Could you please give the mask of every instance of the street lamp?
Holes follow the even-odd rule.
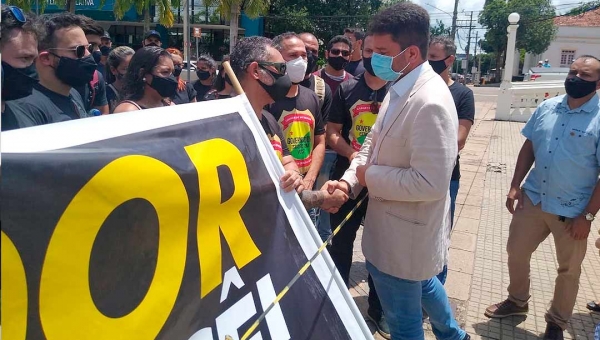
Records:
[[[511,13],[508,17],[509,25],[507,29],[508,39],[506,51],[506,59],[503,71],[503,76],[502,81],[501,88],[510,88],[515,59],[515,52],[516,38],[517,28],[519,27],[518,23],[520,19],[520,15],[517,13]]]

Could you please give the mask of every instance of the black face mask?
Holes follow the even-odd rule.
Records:
[[[104,56],[108,56],[110,52],[110,47],[106,46],[101,46],[100,49],[101,55]]]
[[[173,74],[175,77],[179,77],[182,72],[182,70],[183,70],[181,66],[176,66],[174,69]]]
[[[576,76],[574,77],[566,79],[564,84],[567,95],[575,99],[582,98],[596,91],[597,84],[598,80],[596,81],[586,81]]]
[[[158,47],[158,44],[157,44],[153,42],[146,44],[145,47],[149,46],[153,46]]]
[[[123,74],[117,71],[117,75],[114,77],[118,80],[123,80],[123,79],[125,76],[125,74]]]
[[[291,80],[288,75],[281,75],[273,72],[268,69],[263,68],[271,75],[274,81],[272,85],[265,85],[262,81],[258,80],[259,83],[272,99],[272,100],[276,102],[285,98],[289,91],[292,85]]]
[[[33,85],[38,82],[38,77],[34,63],[28,67],[22,68],[15,68],[3,61],[2,62],[3,79],[5,76],[8,86],[2,85],[2,99],[3,101],[19,99],[27,96],[32,93]]]
[[[216,78],[214,86],[217,91],[220,92],[224,90],[225,90],[226,83],[230,85],[231,86],[233,86],[232,83],[227,74],[226,73],[224,77],[218,77]]]
[[[445,63],[445,59],[446,60],[451,56],[447,56],[447,57],[441,60],[437,60],[437,61],[430,60],[428,61],[431,66],[436,73],[439,74],[443,73],[448,67]]]
[[[338,56],[336,57],[329,57],[327,61],[328,63],[334,70],[339,71],[345,68],[349,62],[349,61],[342,57],[343,56]]]
[[[156,90],[161,97],[166,98],[170,98],[174,96],[177,92],[178,82],[176,78],[172,75],[168,77],[161,77],[153,75],[152,82],[148,85]]]
[[[202,80],[206,80],[210,78],[211,77],[211,73],[207,71],[204,71],[198,70],[196,73],[199,79]]]
[[[363,56],[363,65],[365,69],[370,75],[375,76],[376,76],[373,69],[371,62],[372,58],[364,58]]]
[[[96,71],[97,65],[94,61],[92,55],[79,59],[74,59],[66,57],[60,57],[58,65],[55,69],[55,71],[57,78],[67,85],[74,87],[78,87],[90,82],[93,78],[94,72]]]
[[[99,64],[101,59],[102,53],[99,51],[93,51],[92,54],[93,58],[97,65],[98,64]]]
[[[317,66],[318,59],[313,53],[309,51],[307,54],[307,59],[308,63],[306,73],[304,74],[308,75],[313,72],[314,72]]]

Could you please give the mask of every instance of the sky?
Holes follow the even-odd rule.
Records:
[[[413,2],[419,4],[429,11],[432,23],[435,24],[436,20],[441,20],[449,27],[452,22],[452,14],[454,7],[454,0],[413,0]],[[475,21],[479,13],[483,8],[485,0],[459,0],[458,13],[458,20],[470,20],[470,11],[474,11],[473,18]],[[552,0],[553,5],[557,8],[557,14],[562,14],[586,1],[576,0]],[[464,53],[464,49],[466,45],[468,34],[468,29],[458,29],[458,53]],[[479,39],[485,34],[485,30],[480,28],[482,27],[475,22],[478,29],[472,31],[472,37],[471,54],[473,51],[476,32],[479,32]]]

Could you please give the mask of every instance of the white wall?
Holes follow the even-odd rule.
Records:
[[[526,54],[525,62],[523,69],[523,73],[527,72],[529,68],[535,66],[539,60],[549,59],[550,64],[554,67],[561,67],[560,62],[562,50],[575,50],[575,57],[586,54],[593,55],[600,58],[600,27],[587,27],[565,26],[559,26],[555,39],[544,53],[540,55],[536,55]]]
[[[560,26],[555,39],[548,48],[547,51],[542,54],[542,60],[547,58],[553,67],[560,67],[561,50],[575,50],[575,57],[586,54],[593,55],[600,58],[600,27],[582,27]]]

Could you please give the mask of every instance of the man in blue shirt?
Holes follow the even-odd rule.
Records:
[[[563,333],[572,314],[577,295],[582,262],[585,256],[591,224],[600,208],[600,187],[597,183],[600,171],[600,101],[596,92],[600,87],[600,61],[595,57],[586,55],[578,58],[572,63],[565,85],[566,95],[553,98],[541,103],[521,132],[527,139],[520,150],[506,205],[513,217],[510,228],[507,246],[510,281],[508,299],[487,308],[485,315],[492,318],[501,318],[513,315],[528,315],[530,259],[533,252],[551,233],[554,237],[557,261],[559,265],[552,304],[546,314],[547,326],[544,339],[563,339]],[[535,161],[535,165],[521,188],[521,183]]]

